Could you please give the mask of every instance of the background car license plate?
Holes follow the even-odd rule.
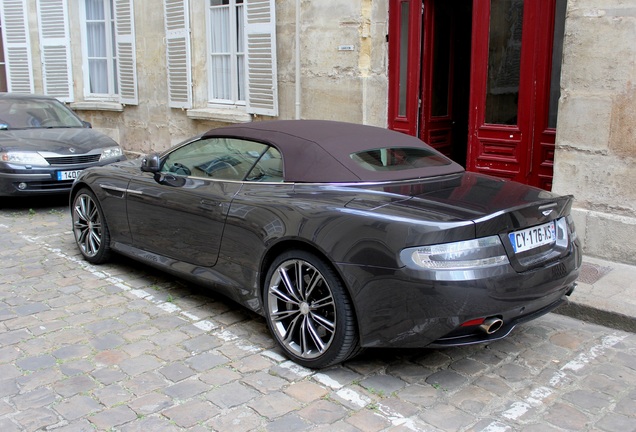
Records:
[[[555,242],[556,238],[555,227],[554,221],[541,225],[510,233],[509,236],[510,241],[516,253],[522,252],[548,244]]]
[[[80,174],[81,170],[74,170],[70,171],[58,171],[57,174],[57,179],[58,181],[67,180],[75,180],[79,174]]]

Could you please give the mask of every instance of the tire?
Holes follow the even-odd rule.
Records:
[[[72,209],[72,217],[73,231],[76,243],[85,260],[94,264],[100,264],[108,261],[111,255],[109,231],[104,216],[102,209],[95,195],[89,189],[85,188],[79,191],[73,200]]]
[[[266,277],[264,296],[265,313],[268,326],[276,341],[290,359],[300,365],[310,368],[323,368],[346,360],[359,352],[359,340],[354,312],[347,292],[340,278],[323,260],[308,252],[298,250],[287,252],[276,258],[270,267]]]

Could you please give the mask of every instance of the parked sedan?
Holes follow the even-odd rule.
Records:
[[[50,194],[68,193],[75,178],[84,168],[125,160],[122,150],[115,141],[103,134],[92,129],[89,123],[81,121],[75,113],[55,98],[42,96],[0,93],[0,195],[27,196]]]
[[[163,153],[83,171],[74,184],[71,195],[72,227],[77,245],[87,262],[104,263],[114,251],[220,292],[265,317],[273,336],[287,356],[299,364],[317,369],[349,359],[365,347],[440,347],[491,341],[505,337],[518,324],[553,310],[572,293],[581,263],[580,246],[570,214],[572,199],[513,182],[469,172],[414,137],[380,128],[328,121],[293,120],[250,123],[215,129],[187,141]]]

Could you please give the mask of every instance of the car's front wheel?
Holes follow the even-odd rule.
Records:
[[[344,361],[358,353],[359,341],[353,308],[347,292],[339,277],[324,261],[313,254],[299,250],[286,252],[275,259],[270,268],[266,277],[264,300],[268,325],[277,342],[291,359],[300,365],[311,368],[323,368]]]
[[[86,260],[92,263],[98,264],[107,261],[110,255],[110,235],[104,217],[103,212],[95,195],[88,189],[81,189],[77,194],[73,200],[72,209],[72,215],[73,231],[76,243],[80,251]]]

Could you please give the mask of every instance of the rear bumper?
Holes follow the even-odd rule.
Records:
[[[408,269],[395,270],[345,265],[339,267],[348,283],[356,310],[359,326],[361,345],[365,347],[392,347],[415,348],[430,346],[449,346],[485,342],[505,337],[518,324],[538,317],[558,307],[573,290],[582,260],[577,241],[566,256],[561,259],[532,270],[518,273],[509,265],[460,275],[454,280],[438,280],[430,273],[423,275]],[[486,317],[497,317],[503,320],[503,325],[499,330],[489,335],[477,329],[462,327],[465,322]]]
[[[568,297],[574,290],[577,283],[573,283],[569,288],[565,295],[544,307],[523,315],[517,317],[515,313],[505,313],[498,316],[504,323],[501,328],[490,334],[488,334],[476,326],[472,328],[462,328],[435,341],[427,346],[434,348],[439,348],[468,345],[489,342],[502,339],[509,335],[517,325],[536,319],[550,312],[563,304],[568,302]]]

